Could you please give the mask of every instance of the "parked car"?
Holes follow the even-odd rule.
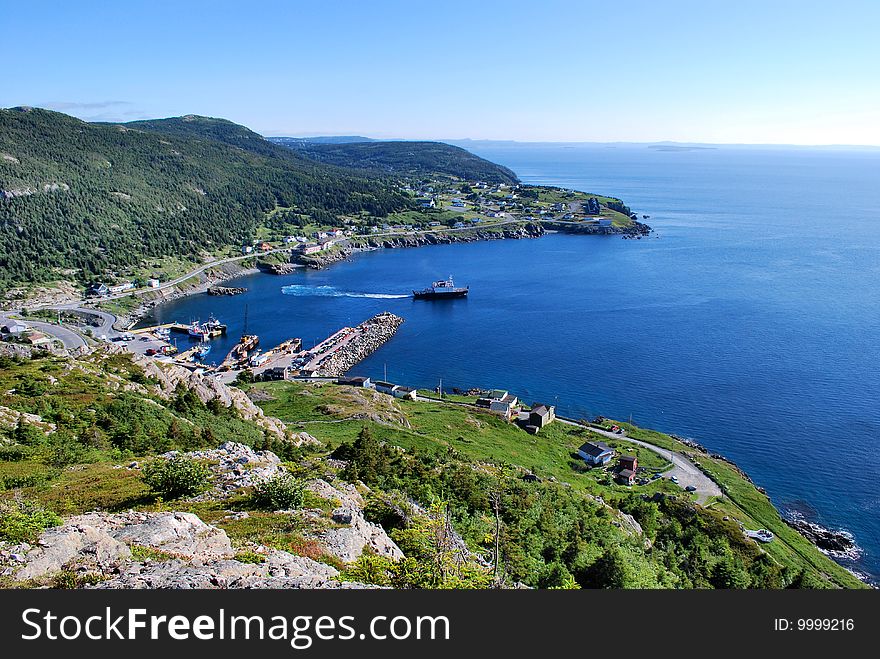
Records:
[[[696,491],[697,488],[696,487],[692,485],[688,485],[685,489],[689,492],[693,492]]]

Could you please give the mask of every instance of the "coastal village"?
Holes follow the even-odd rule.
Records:
[[[544,434],[553,423],[590,432],[574,452],[581,470],[594,473],[599,482],[626,488],[648,487],[646,498],[659,495],[651,485],[663,480],[699,502],[722,496],[722,490],[698,463],[639,440],[628,438],[625,429],[601,419],[590,421],[559,418],[555,405],[522,401],[515,393],[501,389],[474,389],[466,391],[420,390],[407,383],[378,380],[352,374],[358,364],[392,338],[404,319],[384,311],[356,326],[340,328],[308,349],[294,336],[275,346],[261,346],[258,336],[245,334],[222,359],[209,357],[212,338],[226,334],[226,325],[216,319],[136,328],[137,317],[125,303],[153,298],[158,304],[193,275],[152,271],[146,277],[95,282],[86,290],[83,300],[58,307],[35,308],[26,313],[0,312],[0,340],[47,351],[86,350],[105,344],[227,384],[290,382],[359,389],[418,405],[439,403],[488,414],[521,431],[523,439]],[[555,188],[432,180],[402,187],[417,203],[418,209],[379,220],[372,218],[340,218],[338,226],[321,226],[307,223],[286,234],[265,230],[257,239],[240,247],[240,254],[219,254],[199,271],[204,284],[187,294],[236,295],[247,293],[245,288],[222,286],[223,274],[211,274],[219,263],[258,262],[266,273],[283,274],[301,267],[322,267],[359,250],[447,241],[529,236],[554,231],[615,235],[639,239],[650,230],[615,199]],[[742,528],[744,536],[762,544],[774,541],[770,530]],[[538,227],[537,233],[505,234],[511,227]],[[539,481],[542,477],[527,470],[521,476],[524,481]]]

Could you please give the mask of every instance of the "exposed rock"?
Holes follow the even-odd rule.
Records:
[[[357,560],[367,547],[373,553],[397,560],[403,557],[403,553],[381,526],[368,522],[363,515],[364,500],[353,486],[346,484],[335,487],[325,481],[318,479],[307,484],[308,489],[322,498],[339,501],[340,505],[333,511],[332,521],[341,527],[328,529],[320,533],[320,538],[327,552],[347,563]]]
[[[850,532],[843,530],[832,530],[808,521],[799,515],[789,514],[784,518],[786,522],[810,541],[821,551],[833,557],[855,559],[861,555],[862,551],[855,541],[854,537]]]
[[[44,421],[41,416],[18,411],[4,406],[0,406],[0,428],[13,429],[21,423],[32,425],[36,427],[45,434],[49,434],[55,431],[56,427],[54,424]]]
[[[146,513],[127,512],[122,514],[90,513],[71,518],[62,526],[44,531],[36,546],[20,545],[9,547],[0,542],[0,557],[8,564],[3,573],[18,580],[34,579],[69,569],[86,569],[108,577],[93,587],[102,589],[127,588],[192,589],[197,588],[368,588],[364,584],[339,582],[336,568],[308,558],[261,546],[256,546],[256,552],[263,557],[263,562],[237,561],[225,531],[206,524],[188,512]],[[129,544],[152,548],[174,557],[168,560],[133,561]]]
[[[212,286],[207,288],[206,293],[213,296],[233,296],[245,293],[248,289],[244,287],[234,287]]]
[[[287,565],[280,568],[270,560],[261,564],[244,563],[233,560],[214,561],[198,564],[188,564],[178,560],[153,563],[133,563],[124,567],[119,574],[93,587],[101,589],[131,588],[172,589],[223,589],[242,588],[246,589],[315,588],[370,588],[362,584],[342,582],[334,579],[338,571],[330,567],[305,558],[293,557],[302,560],[302,569],[294,569]]]
[[[95,564],[99,566],[130,557],[131,553],[128,547],[101,528],[72,520],[63,526],[47,530],[41,536],[36,547],[32,548],[23,556],[24,566],[14,572],[14,578],[21,580],[31,579],[58,572],[72,562]]]
[[[225,531],[206,524],[194,514],[181,512],[152,513],[131,512],[122,514],[90,513],[72,518],[67,523],[94,527],[106,532],[118,540],[130,545],[136,545],[153,548],[167,553],[185,557],[215,558],[232,556],[234,552]]]
[[[179,366],[168,364],[163,364],[144,356],[135,356],[134,361],[142,367],[146,375],[157,380],[160,395],[166,398],[172,397],[179,383],[194,392],[204,403],[217,398],[226,406],[234,406],[243,418],[251,421],[281,439],[285,439],[286,433],[285,425],[279,419],[265,416],[262,410],[251,401],[243,391],[226,385],[213,378],[204,377]]]
[[[257,451],[246,445],[234,442],[227,442],[216,449],[189,452],[184,455],[191,459],[208,462],[208,466],[214,474],[217,493],[227,493],[245,487],[253,486],[260,482],[271,478],[284,471],[280,458],[271,451]],[[163,457],[168,458],[178,455],[176,451],[166,453]]]

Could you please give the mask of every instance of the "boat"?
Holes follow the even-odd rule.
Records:
[[[211,345],[202,345],[196,348],[194,352],[193,357],[200,360],[205,358],[209,354],[211,350]]]
[[[414,299],[449,299],[466,297],[468,294],[468,287],[455,287],[452,276],[446,280],[436,281],[428,288],[418,291],[413,290],[413,295]]]
[[[194,321],[190,326],[187,331],[188,335],[195,338],[202,339],[204,335],[204,330],[198,321]]]

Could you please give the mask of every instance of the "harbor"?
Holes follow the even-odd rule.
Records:
[[[304,351],[302,338],[289,338],[268,349],[261,348],[259,335],[245,333],[221,361],[208,363],[208,356],[213,352],[208,339],[226,332],[226,326],[213,318],[206,324],[194,323],[189,325],[173,322],[141,328],[122,336],[121,341],[129,351],[188,368],[204,374],[215,374],[223,380],[232,381],[242,372],[249,372],[254,379],[289,379],[295,377],[335,377],[341,375],[367,357],[389,340],[403,322],[403,318],[387,312],[382,312],[353,327],[343,327]],[[182,346],[172,334],[185,334],[191,343]]]

